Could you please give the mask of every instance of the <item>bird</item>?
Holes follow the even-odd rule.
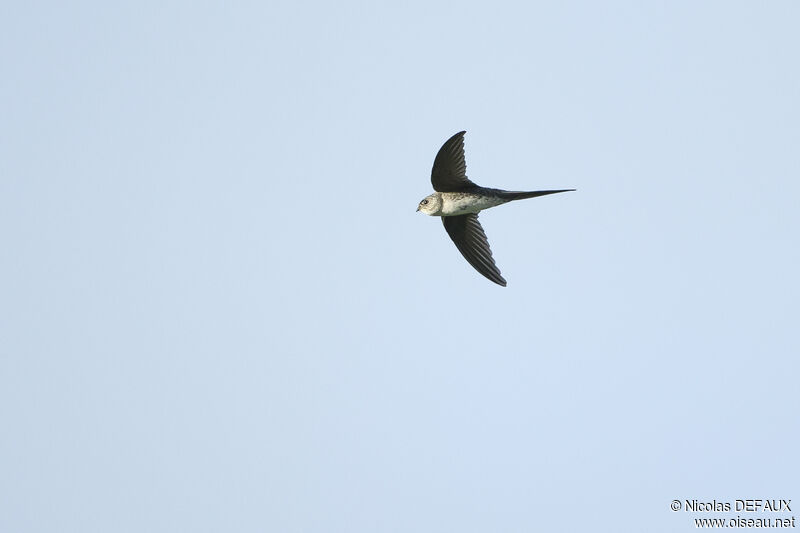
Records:
[[[467,178],[464,148],[464,136],[467,131],[460,131],[445,142],[437,153],[432,167],[431,182],[435,192],[427,196],[418,203],[417,211],[432,216],[440,216],[446,231],[464,258],[481,274],[494,283],[505,287],[507,283],[494,261],[486,235],[478,219],[479,212],[512,201],[559,193],[575,191],[577,189],[544,190],[536,191],[511,191],[481,187]]]

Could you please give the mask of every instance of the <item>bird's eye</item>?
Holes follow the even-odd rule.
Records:
[[[426,205],[428,204],[428,200],[426,199],[421,202],[423,204],[421,205]]]

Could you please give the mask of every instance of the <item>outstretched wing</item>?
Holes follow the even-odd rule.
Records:
[[[477,271],[490,280],[502,286],[506,286],[506,281],[502,276],[493,259],[488,241],[476,213],[457,216],[448,216],[442,217],[443,224],[448,234],[464,257]]]
[[[445,142],[438,152],[433,165],[431,180],[434,190],[440,192],[456,192],[477,186],[466,177],[466,165],[464,151],[464,139],[465,131],[461,131]]]

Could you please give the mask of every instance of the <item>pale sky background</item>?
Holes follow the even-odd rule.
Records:
[[[4,5],[0,19],[0,532],[274,532],[278,533],[692,531],[694,517],[726,516],[669,511],[671,500],[791,499],[800,508],[800,333],[800,199],[800,5],[796,2],[264,2],[15,2]],[[462,259],[437,220],[414,212],[418,201],[431,192],[430,167],[442,142],[465,128],[468,176],[481,185],[511,189],[577,188],[578,192],[528,200],[487,211],[481,218],[508,288],[487,282]]]

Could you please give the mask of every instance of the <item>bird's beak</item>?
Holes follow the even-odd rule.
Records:
[[[419,205],[416,210],[417,213],[420,209],[419,207]]]

